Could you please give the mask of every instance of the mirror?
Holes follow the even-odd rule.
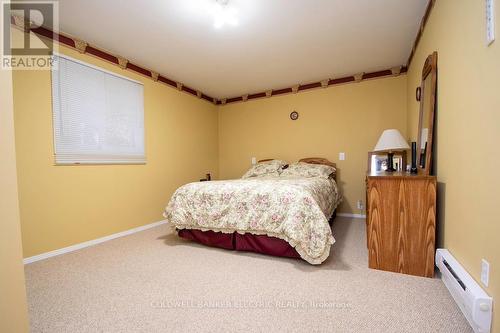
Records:
[[[435,52],[426,59],[422,73],[422,78],[420,102],[419,124],[417,142],[417,168],[419,169],[419,173],[429,175],[431,171],[434,116],[435,112],[437,80],[437,52]]]

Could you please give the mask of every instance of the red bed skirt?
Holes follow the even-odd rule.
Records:
[[[294,248],[286,241],[278,238],[265,235],[258,235],[247,233],[242,235],[236,232],[230,234],[226,233],[211,231],[203,231],[192,229],[183,229],[178,231],[178,235],[183,238],[191,240],[208,246],[240,251],[247,251],[270,255],[282,257],[299,258],[301,257]],[[335,216],[335,212],[329,222],[331,224]]]
[[[183,229],[178,231],[178,235],[183,238],[191,240],[209,246],[222,248],[232,250],[243,251],[247,251],[277,256],[285,257],[300,258],[300,257],[296,250],[285,241],[281,239],[264,235],[258,235],[247,233],[243,235],[236,232],[231,234],[211,231],[203,231],[192,229]]]

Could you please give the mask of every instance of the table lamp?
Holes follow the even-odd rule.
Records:
[[[388,129],[383,132],[378,141],[374,149],[375,152],[388,152],[387,172],[392,172],[396,171],[394,168],[393,163],[394,151],[398,151],[410,149],[408,144],[401,134],[397,129]]]

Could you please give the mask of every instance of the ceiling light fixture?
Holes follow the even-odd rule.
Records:
[[[214,27],[218,29],[224,27],[222,26],[226,25],[238,26],[237,11],[233,8],[228,7],[229,0],[214,0],[209,8],[209,13],[213,16],[214,20]]]

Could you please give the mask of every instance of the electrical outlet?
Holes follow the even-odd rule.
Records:
[[[339,160],[343,161],[344,159],[345,161],[345,153],[344,152],[340,152],[339,155]]]
[[[362,200],[358,200],[357,203],[357,209],[360,210],[364,210],[364,204]]]
[[[486,44],[489,45],[493,43],[495,39],[495,9],[494,0],[485,0],[486,8]]]
[[[257,162],[256,157],[252,157],[251,160],[251,164],[253,165],[257,164]]]
[[[482,259],[481,264],[481,282],[487,287],[488,287],[489,281],[489,262],[484,259]]]

